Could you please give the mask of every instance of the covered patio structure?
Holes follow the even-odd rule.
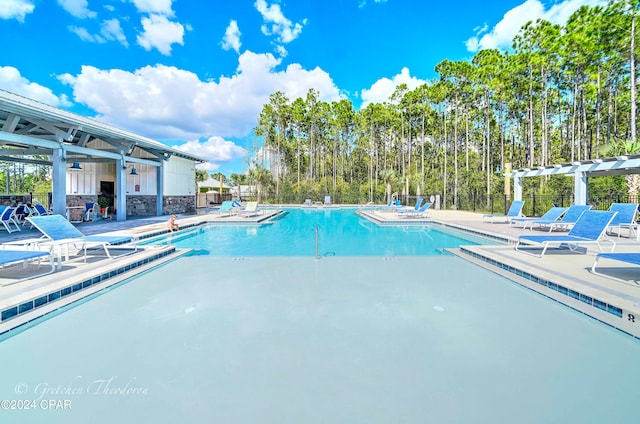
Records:
[[[119,221],[126,220],[127,215],[158,215],[189,212],[190,204],[195,211],[196,186],[195,181],[195,165],[207,160],[169,147],[159,142],[80,115],[56,108],[0,89],[0,161],[29,163],[52,166],[52,209],[54,213],[65,215],[69,203],[96,202],[98,197],[107,197],[116,211],[115,218]]]

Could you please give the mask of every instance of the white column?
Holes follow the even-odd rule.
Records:
[[[66,216],[66,175],[67,171],[66,156],[64,151],[61,147],[57,149],[53,149],[52,160],[52,209],[54,214],[58,214]]]
[[[513,200],[522,200],[522,178],[515,175],[513,183],[514,187],[513,186],[514,192],[514,196]]]
[[[156,215],[160,216],[164,214],[163,208],[164,186],[164,161],[158,166],[156,168],[156,184],[157,190],[156,197],[157,195],[156,202]]]
[[[574,177],[574,204],[579,205],[587,205],[587,186],[588,186],[586,173],[582,172],[575,172]]]
[[[117,211],[116,216],[116,221],[125,221],[126,219],[126,163],[124,159],[116,160],[116,182],[115,193],[116,199],[115,203]]]

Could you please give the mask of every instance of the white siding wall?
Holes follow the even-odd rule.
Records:
[[[99,187],[100,181],[110,181],[115,182],[115,164],[112,162],[90,163],[80,162],[82,170],[75,171],[67,168],[66,185],[67,195],[97,195],[99,191]],[[110,149],[112,146],[100,140],[94,140],[85,147],[97,149]],[[73,163],[73,159],[68,159],[67,164]]]
[[[95,164],[96,168],[97,181],[96,182],[97,185],[96,190],[98,192],[100,188],[100,181],[104,181],[113,182],[115,186],[116,179],[115,170],[115,163],[111,162],[104,163],[99,163]]]
[[[195,191],[195,165],[193,161],[173,156],[165,163],[164,172],[164,195],[194,195]]]
[[[100,181],[110,181],[115,183],[116,179],[114,163],[81,163],[82,170],[67,170],[67,195],[97,195]],[[132,164],[128,164],[126,172],[126,193],[138,195],[155,195],[157,191],[156,167],[143,164],[134,164],[138,175],[130,175]]]
[[[157,194],[157,190],[156,167],[150,165],[129,163],[127,166],[126,185],[126,194],[137,195],[153,195]],[[136,167],[137,175],[132,175],[130,174],[132,167]]]
[[[67,195],[95,195],[97,191],[96,172],[96,164],[86,163],[81,163],[82,170],[67,170],[66,181],[66,187]]]
[[[116,182],[116,166],[115,162],[93,163],[81,163],[82,170],[67,170],[67,195],[98,195],[100,181],[107,181]],[[164,165],[164,195],[193,195],[195,191],[195,165],[193,161],[187,159],[172,157]],[[128,163],[126,173],[126,193],[132,195],[156,195],[158,191],[156,173],[157,167],[149,165]],[[136,168],[137,175],[130,175],[132,166]]]

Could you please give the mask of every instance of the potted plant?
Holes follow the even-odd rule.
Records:
[[[101,213],[104,215],[106,209],[109,205],[109,200],[105,197],[99,197],[97,201],[101,209]]]

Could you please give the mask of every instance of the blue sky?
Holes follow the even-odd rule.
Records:
[[[443,60],[470,60],[480,48],[509,49],[514,35],[525,22],[539,18],[562,24],[579,6],[603,4],[603,0],[499,0],[493,1],[461,0],[455,3],[420,0],[224,0],[0,0],[0,37],[6,45],[0,58],[0,88],[120,127],[208,159],[205,169],[226,174],[245,172],[251,147],[261,140],[251,134],[261,109],[272,92],[282,91],[292,100],[305,95],[311,87],[319,91],[321,100],[350,99],[358,109],[371,102],[386,102],[397,84],[405,83],[412,89],[436,77],[435,66]]]

